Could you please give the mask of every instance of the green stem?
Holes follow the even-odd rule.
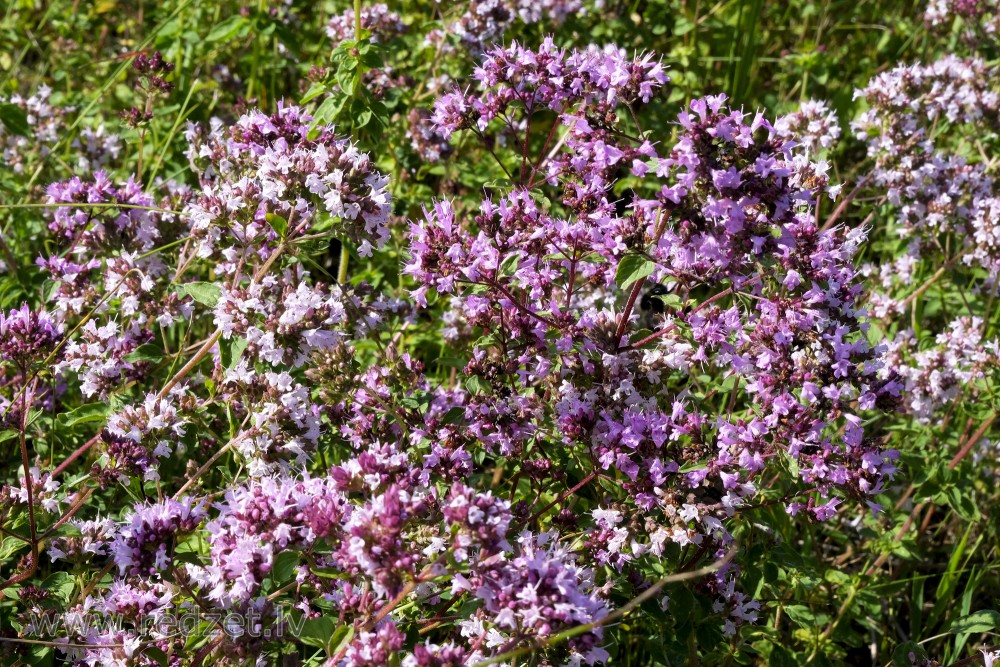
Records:
[[[342,285],[346,284],[348,277],[347,273],[349,257],[349,251],[346,242],[342,240],[341,246],[337,280],[338,284]]]
[[[361,0],[354,0],[355,36],[356,45],[361,42],[362,26],[361,12],[362,4]],[[358,68],[355,73],[354,82],[354,88],[353,92],[356,99],[359,95],[362,81],[363,70],[359,59]]]

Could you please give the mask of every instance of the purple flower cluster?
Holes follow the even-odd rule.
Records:
[[[122,111],[119,116],[127,126],[134,129],[153,118],[153,104],[155,98],[168,95],[174,89],[174,84],[167,81],[166,77],[174,70],[174,64],[165,61],[159,51],[154,51],[151,55],[141,51],[132,61],[132,69],[138,76],[134,84],[137,90],[141,91],[146,99],[143,108],[133,107]]]
[[[183,501],[169,500],[149,505],[137,505],[128,521],[121,527],[110,547],[114,561],[121,574],[135,576],[148,576],[167,571],[172,565],[171,556],[179,538],[194,530],[206,518],[202,504],[186,497]]]
[[[841,134],[841,129],[836,112],[829,107],[827,103],[821,100],[806,100],[800,106],[798,110],[778,118],[773,125],[777,136],[795,141],[804,146],[809,155],[814,156],[821,151],[833,148],[837,143]]]
[[[283,238],[292,239],[327,223],[322,214],[335,218],[332,229],[358,245],[360,255],[369,256],[374,248],[383,246],[389,237],[388,223],[391,205],[387,178],[377,172],[368,156],[324,126],[315,128],[316,138],[310,138],[309,117],[297,107],[282,105],[270,116],[256,110],[242,117],[234,126],[225,127],[218,121],[209,128],[190,126],[186,134],[191,145],[187,154],[202,176],[202,192],[187,207],[200,256],[220,258],[220,270],[233,274],[252,254],[265,259]]]
[[[896,209],[900,234],[920,241],[910,252],[934,247],[934,236],[943,233],[954,234],[961,241],[961,261],[995,272],[1000,264],[1000,228],[996,224],[995,212],[999,209],[997,187],[985,164],[970,162],[952,146],[944,144],[933,128],[940,124],[997,131],[1000,126],[1000,95],[994,84],[998,70],[977,59],[948,56],[930,65],[903,66],[876,76],[865,89],[856,91],[856,96],[864,97],[870,107],[852,125],[858,138],[867,141],[869,156],[876,162],[870,178]]]
[[[963,28],[962,35],[965,41],[974,48],[981,46],[988,47],[995,43],[996,37],[1000,30],[1000,4],[995,0],[930,0],[924,12],[924,21],[929,28],[945,34],[956,21],[960,21]]]
[[[610,46],[563,50],[548,37],[535,50],[519,43],[489,47],[467,90],[453,89],[408,118],[412,145],[428,161],[456,154],[459,140],[482,142],[499,175],[479,201],[436,199],[409,225],[400,300],[367,284],[326,284],[309,270],[334,236],[366,257],[389,242],[392,204],[388,179],[357,146],[289,104],[187,129],[188,158],[199,182],[194,190],[170,181],[113,180],[101,169],[48,186],[48,252],[36,264],[52,281],[50,312],[23,307],[0,316],[0,355],[7,385],[23,392],[19,407],[2,398],[6,424],[21,428],[34,402],[64,412],[70,396],[85,399],[101,424],[73,456],[90,468],[86,492],[37,469],[0,494],[5,506],[35,504],[49,513],[120,485],[159,500],[136,504],[123,521],[75,518],[46,545],[50,559],[93,568],[106,558],[118,569],[114,583],[74,605],[72,612],[125,616],[136,628],[68,635],[63,653],[82,664],[125,664],[143,652],[138,623],[183,610],[253,614],[261,627],[321,618],[347,630],[329,666],[461,666],[532,649],[545,664],[592,665],[610,661],[605,630],[621,600],[656,585],[657,577],[717,565],[695,584],[725,636],[757,621],[762,603],[745,589],[740,531],[772,506],[800,522],[835,522],[856,507],[877,512],[899,457],[876,433],[878,416],[904,406],[925,422],[1000,361],[998,344],[984,339],[982,319],[959,318],[929,346],[906,331],[884,346],[871,342],[864,279],[879,272],[855,267],[868,229],[818,225],[820,200],[841,194],[821,159],[840,139],[839,119],[827,104],[811,101],[778,120],[730,106],[724,94],[694,99],[677,116],[670,137],[643,129],[644,109],[660,101],[669,80],[659,59]],[[933,133],[933,122],[992,127],[1000,108],[984,62],[954,59],[882,74],[862,93],[871,107],[853,126],[875,162],[873,183],[886,191],[914,250],[878,275],[886,289],[915,269],[922,252],[940,232],[965,234],[964,262],[1000,271],[999,202],[987,167],[967,160]],[[472,1],[452,30],[475,49],[512,22],[566,17],[581,2]],[[234,662],[269,655],[268,639],[219,625],[203,650]],[[384,42],[406,27],[382,4],[363,8],[362,25]],[[441,328],[454,370],[424,368],[425,327]],[[160,93],[167,66],[156,53],[136,60],[136,70]],[[27,371],[50,354],[51,387],[44,393]],[[353,11],[329,22],[331,40],[353,36]],[[874,300],[875,317],[901,312],[903,303],[887,294]],[[184,640],[163,634],[153,643],[174,656]],[[422,308],[433,305],[442,318],[430,324]]]
[[[617,106],[649,101],[656,90],[665,84],[668,79],[661,65],[649,54],[641,58],[629,59],[623,50],[612,47],[601,49],[595,47],[569,52],[558,48],[551,38],[546,38],[536,51],[514,42],[508,47],[496,47],[489,52],[473,75],[482,90],[465,94],[456,90],[440,98],[436,103],[432,121],[448,136],[456,130],[475,127],[482,132],[491,121],[503,117],[512,105],[523,105],[527,115],[545,109],[561,114],[576,114],[570,109],[578,104],[582,108],[593,106],[595,113],[606,112]],[[568,115],[561,119],[567,126],[574,116]],[[585,128],[573,128],[585,133]]]
[[[108,546],[114,539],[119,526],[112,519],[96,519],[87,521],[72,520],[71,525],[80,534],[56,538],[48,546],[47,553],[53,561],[63,559],[75,562],[86,562],[96,557],[109,555]]]
[[[131,177],[125,184],[115,185],[103,171],[95,171],[92,182],[76,177],[49,185],[47,203],[51,204],[49,228],[60,252],[47,257],[38,257],[37,264],[60,284],[52,298],[57,309],[69,313],[80,313],[96,306],[100,299],[116,298],[121,300],[123,315],[148,312],[148,319],[158,318],[168,324],[177,313],[176,304],[166,303],[167,308],[153,307],[148,298],[157,283],[164,279],[167,269],[161,258],[150,251],[183,235],[187,228],[173,208],[191,195],[186,188],[170,183],[164,185],[165,195],[158,201],[144,191],[140,183]]]
[[[23,304],[21,308],[12,310],[7,313],[0,312],[0,363],[11,363],[23,370],[33,362],[40,361],[56,349],[56,345],[62,340],[63,326],[47,312],[30,310],[27,304]]]
[[[32,152],[40,149],[43,157],[47,156],[52,147],[58,140],[60,130],[67,114],[70,110],[54,106],[50,101],[52,90],[47,86],[41,86],[34,94],[26,98],[19,95],[0,98],[0,102],[13,105],[24,111],[26,120],[32,131],[32,136],[28,137],[10,132],[4,124],[0,123],[0,153],[7,168],[17,174],[23,174],[31,163]]]
[[[473,0],[467,4],[463,13],[451,23],[449,31],[459,37],[464,48],[476,56],[488,50],[493,43],[500,42],[503,35],[518,19],[526,25],[537,23],[544,19],[551,24],[560,24],[569,16],[581,11],[583,7],[582,0]],[[439,39],[444,35],[437,35]]]
[[[175,452],[178,438],[184,435],[185,419],[179,414],[171,396],[161,397],[151,392],[140,405],[126,405],[122,410],[109,417],[104,438],[107,450],[106,460],[95,471],[100,470],[100,475],[106,479],[117,478],[125,482],[129,477],[141,474],[145,479],[158,479],[155,462]]]
[[[405,32],[407,27],[396,12],[391,11],[386,3],[364,4],[361,10],[361,27],[370,33],[370,40],[375,43],[385,42]],[[327,25],[326,34],[335,45],[347,39],[353,39],[355,35],[355,17],[354,10],[349,8],[339,15],[333,17]]]
[[[149,343],[154,337],[151,330],[133,324],[125,331],[120,331],[117,323],[112,321],[98,327],[94,320],[89,320],[79,331],[79,336],[68,342],[63,350],[62,361],[56,365],[57,372],[73,372],[81,379],[81,391],[87,398],[97,396],[103,398],[126,382],[143,380],[152,368],[152,364],[143,360],[128,361],[127,357],[143,345]]]
[[[576,564],[576,559],[566,545],[556,541],[557,535],[548,533],[532,534],[526,532],[519,535],[517,546],[510,558],[477,568],[470,578],[457,578],[452,589],[472,591],[483,603],[482,609],[462,624],[462,634],[467,637],[484,638],[484,645],[489,648],[510,646],[513,638],[545,638],[570,628],[598,621],[608,613],[607,605],[598,592],[590,571]],[[570,653],[569,664],[591,664],[607,662],[609,655],[599,646],[602,636],[601,628],[572,637],[569,643]],[[473,661],[486,656],[473,656]]]
[[[876,498],[895,471],[895,456],[865,434],[859,411],[894,409],[903,385],[883,363],[884,349],[868,344],[860,277],[852,262],[865,233],[817,229],[813,207],[820,194],[839,192],[827,179],[828,166],[796,150],[798,119],[778,131],[764,117],[726,108],[723,95],[695,101],[679,118],[680,136],[668,151],[643,139],[625,140],[616,112],[649,100],[666,78],[650,57],[628,61],[619,50],[559,51],[548,41],[536,52],[517,45],[491,51],[476,74],[479,89],[448,94],[438,101],[433,119],[446,135],[464,129],[485,137],[494,122],[529,128],[534,114],[555,112],[566,134],[521,165],[521,182],[469,213],[441,200],[410,228],[412,258],[406,270],[419,284],[413,298],[425,304],[432,291],[455,296],[449,325],[492,333],[474,344],[466,374],[484,389],[470,396],[465,418],[477,439],[499,455],[519,457],[527,474],[550,478],[545,459],[533,463],[540,434],[554,434],[570,454],[592,462],[592,476],[614,474],[644,522],[624,523],[622,510],[594,510],[596,527],[586,546],[596,560],[619,569],[633,560],[662,557],[668,544],[705,550],[732,543],[725,522],[753,504],[759,478],[782,460],[794,460],[802,486],[787,498],[788,512],[828,521],[846,496],[878,509]],[[661,294],[678,305],[657,307],[651,320],[633,313],[644,280],[631,287],[622,312],[613,287],[629,264],[642,266]],[[695,369],[730,387],[731,406],[752,402],[755,410],[744,418],[727,417],[682,383]],[[608,198],[616,180],[628,173],[642,180],[641,191],[623,208]],[[730,585],[719,585],[720,608],[746,610],[751,603]],[[528,391],[501,390],[506,377],[515,377]],[[681,308],[696,294],[706,295],[697,309]],[[753,614],[740,610],[729,624],[745,622]],[[653,333],[631,334],[644,320]],[[573,526],[578,517],[558,515]]]
[[[300,481],[285,479],[263,478],[260,482],[230,490],[219,508],[219,515],[205,526],[211,542],[210,563],[204,567],[188,566],[192,581],[203,589],[209,598],[224,608],[246,602],[259,593],[261,585],[270,572],[276,555],[287,549],[309,547],[329,534],[334,526],[339,527],[345,512],[345,500],[329,480],[307,479]]]
[[[937,334],[933,347],[919,347],[912,331],[902,331],[890,345],[890,362],[899,369],[910,413],[926,424],[958,398],[970,385],[983,378],[1000,364],[1000,344],[997,340],[983,341],[984,322],[980,317],[960,317],[950,323],[947,329]]]
[[[5,486],[3,491],[0,495],[24,506],[28,506],[29,494],[29,483],[25,480],[30,479],[31,497],[34,503],[50,514],[56,514],[60,511],[62,502],[72,502],[73,497],[60,491],[61,484],[48,472],[43,472],[35,465],[28,470],[29,474],[27,478],[22,474],[19,478],[19,486]]]
[[[435,163],[450,156],[452,152],[452,148],[443,134],[435,128],[431,120],[431,112],[426,109],[413,108],[408,115],[409,128],[406,135],[410,140],[413,150],[426,162]]]

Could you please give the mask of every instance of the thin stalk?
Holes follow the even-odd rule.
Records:
[[[89,450],[100,438],[100,432],[75,451],[54,469],[51,474],[52,479],[56,477],[60,474],[75,460]]]
[[[636,301],[642,288],[646,280],[646,276],[636,281],[628,298],[616,331],[615,345],[619,347],[623,336]],[[662,220],[663,214],[663,209],[659,208],[654,225],[654,235],[650,247],[651,251],[655,248],[659,241],[666,226],[666,221]]]
[[[350,254],[345,240],[341,240],[341,245],[339,259],[337,279],[338,284],[343,285],[347,283],[348,277],[348,266]]]

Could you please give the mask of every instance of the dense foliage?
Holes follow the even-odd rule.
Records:
[[[434,666],[485,665],[992,665],[999,657],[996,382],[1000,377],[1000,73],[996,0],[908,2],[512,0],[281,3],[11,0],[0,21],[0,404],[4,478],[0,493],[0,657],[5,664]]]

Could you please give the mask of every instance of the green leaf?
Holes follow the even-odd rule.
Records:
[[[0,104],[0,121],[9,133],[19,136],[28,137],[30,133],[30,127],[27,120],[27,114],[25,110],[14,104],[8,103]]]
[[[177,286],[177,293],[181,295],[187,295],[197,302],[210,307],[214,307],[217,303],[221,295],[222,291],[218,285],[206,282],[191,282]]]
[[[41,584],[41,588],[51,593],[64,602],[68,603],[74,589],[74,582],[72,577],[69,573],[62,571],[51,573]]]
[[[10,536],[4,538],[0,544],[0,562],[6,562],[15,554],[29,545],[17,537]]]
[[[336,629],[336,624],[331,618],[325,617],[314,618],[307,620],[303,623],[298,635],[298,639],[306,644],[327,650],[331,639]]]
[[[62,427],[72,427],[82,423],[99,422],[105,421],[110,411],[110,403],[102,402],[83,405],[67,413],[63,413],[58,416],[57,420]]]
[[[354,122],[355,128],[362,128],[368,125],[373,117],[373,112],[370,106],[361,99],[356,99],[352,102],[351,111],[351,116]]]
[[[465,380],[466,387],[469,391],[476,394],[489,392],[491,388],[490,384],[477,376],[471,376]]]
[[[359,80],[360,74],[357,61],[353,60],[348,60],[343,63],[335,76],[335,80],[343,92],[350,93],[354,90],[355,82]]]
[[[42,300],[47,303],[52,300],[60,287],[62,281],[47,279],[43,282],[42,293]]]
[[[777,644],[773,644],[768,660],[768,667],[792,667],[799,664],[795,659],[795,656],[783,647]]]
[[[54,652],[52,646],[40,646],[36,645],[29,648],[29,656],[26,661],[26,664],[36,667],[48,666],[54,664]]]
[[[616,273],[615,280],[619,287],[624,290],[634,283],[652,274],[655,268],[655,263],[642,255],[634,254],[629,254],[622,258],[617,268]]]
[[[172,557],[176,564],[185,563],[200,567],[204,565],[196,553],[189,551],[175,551]]]
[[[791,620],[803,627],[811,627],[815,621],[815,617],[812,611],[807,607],[803,605],[786,605],[784,610]]]
[[[680,295],[668,293],[669,294],[658,294],[650,296],[652,299],[656,299],[663,303],[666,306],[678,310],[684,305]]]
[[[325,93],[329,92],[329,85],[324,81],[319,81],[312,84],[300,101],[300,104],[305,104]]]
[[[288,223],[284,217],[273,213],[265,213],[265,219],[279,237],[282,238],[286,237]]]
[[[220,354],[223,367],[227,370],[230,370],[238,364],[244,352],[248,345],[248,341],[244,338],[240,337],[235,337],[228,339],[223,338],[219,340],[220,349]]]
[[[456,406],[448,410],[442,419],[443,423],[452,425],[461,423],[464,419],[465,415],[465,408]]]
[[[342,625],[337,628],[329,639],[329,652],[335,655],[339,653],[340,649],[352,639],[354,634],[354,629],[353,625]]]
[[[313,120],[310,126],[311,130],[322,124],[327,124],[335,120],[339,117],[347,103],[352,98],[340,91],[334,91],[320,105],[315,111]]]
[[[369,69],[382,67],[385,64],[381,50],[378,45],[367,42],[359,48],[360,63],[364,66]]]
[[[250,27],[250,23],[246,18],[238,14],[228,18],[214,27],[209,33],[206,38],[207,42],[229,41],[238,35],[241,31]]]
[[[498,278],[507,278],[513,276],[517,271],[521,254],[520,252],[514,252],[507,256],[502,262],[498,268]]]
[[[429,406],[433,398],[433,394],[422,391],[416,391],[413,395],[402,398],[399,402],[405,408],[413,410],[426,410]]]
[[[506,177],[499,177],[487,181],[481,185],[485,189],[498,189],[500,190],[509,189],[514,186],[514,182],[510,179]]]
[[[1000,612],[992,610],[981,610],[955,620],[951,625],[950,632],[957,634],[990,632],[1000,624]]]
[[[154,363],[159,362],[162,358],[162,352],[157,346],[150,344],[144,344],[126,355],[125,354],[124,361],[132,363],[144,361],[148,361]]]
[[[287,550],[279,553],[275,558],[272,566],[271,577],[275,584],[281,584],[290,580],[295,574],[296,568],[299,563],[300,556],[299,552],[292,550]]]
[[[674,22],[673,33],[676,36],[682,36],[693,30],[696,26],[694,22],[682,16],[676,18]]]
[[[156,663],[164,667],[168,667],[169,663],[169,658],[163,650],[155,646],[144,646],[142,650],[144,658],[150,658],[156,661]]]

